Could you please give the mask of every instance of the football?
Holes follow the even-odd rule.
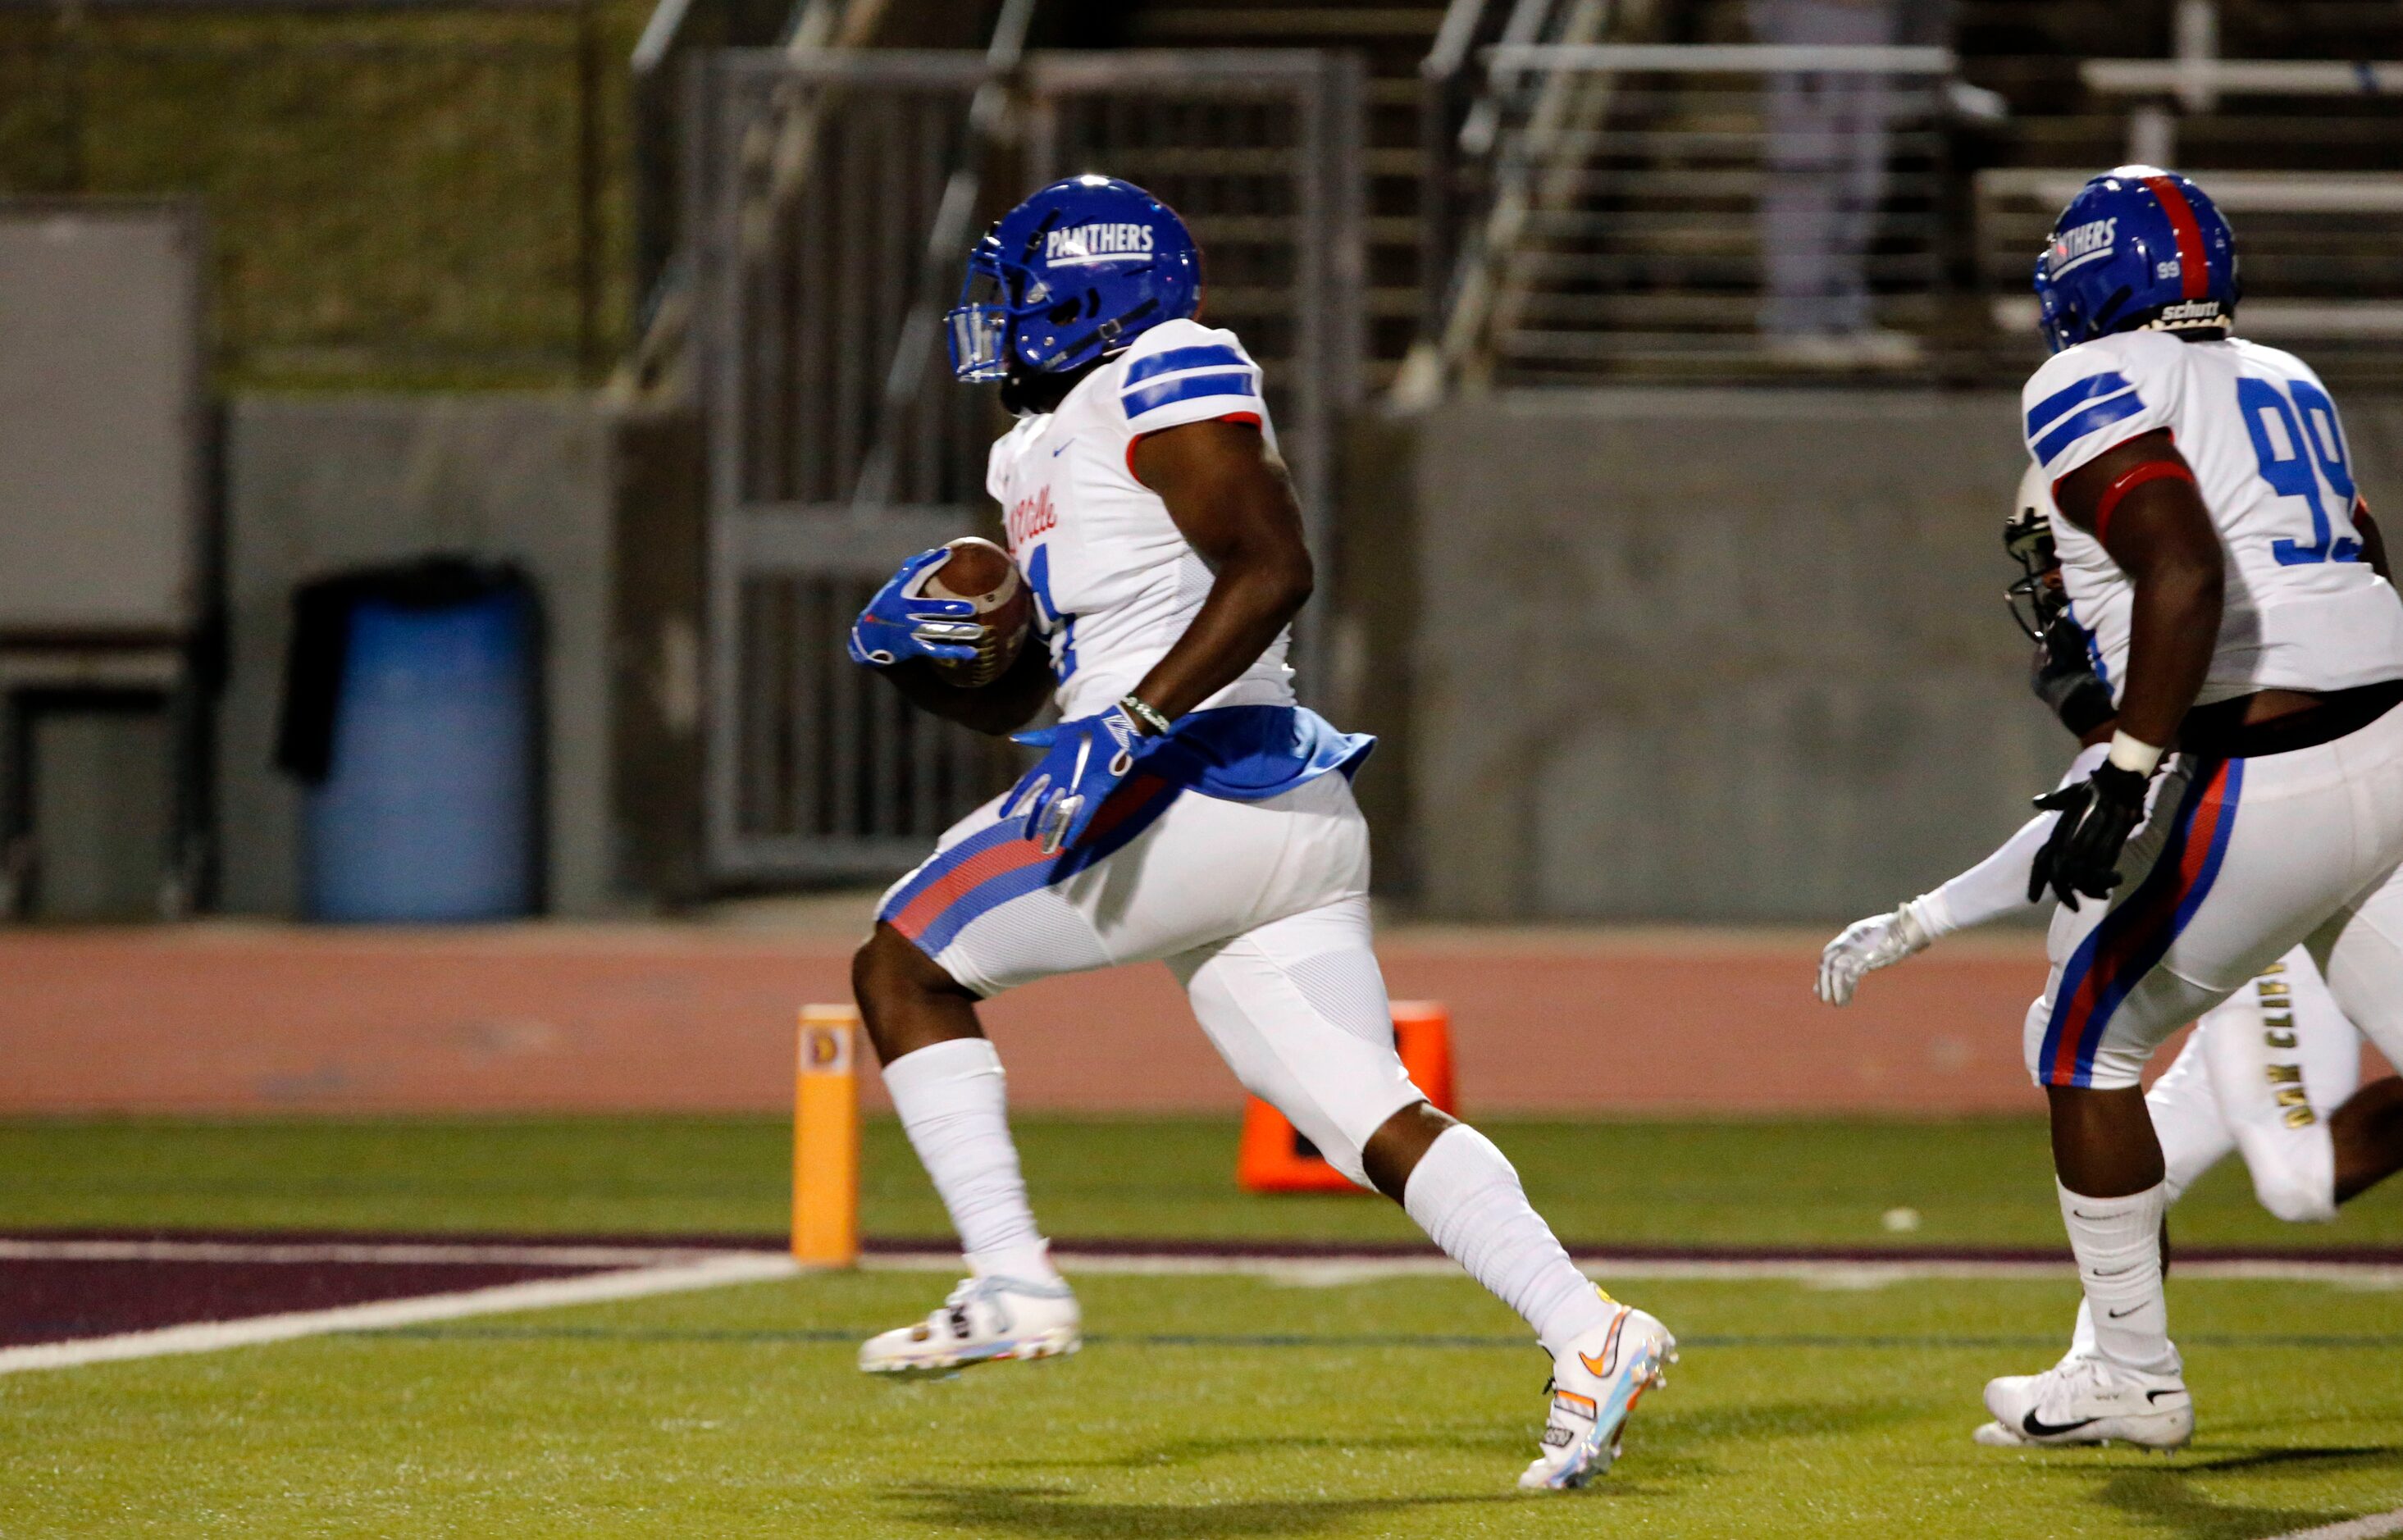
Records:
[[[1031,594],[1009,554],[1001,546],[982,537],[965,536],[948,542],[949,557],[922,573],[916,584],[916,596],[962,600],[973,604],[986,634],[974,659],[965,661],[934,660],[932,666],[941,678],[960,687],[978,688],[1000,677],[1013,664],[1030,629],[1033,614]]]

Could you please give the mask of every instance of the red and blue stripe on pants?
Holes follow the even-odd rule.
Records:
[[[939,955],[965,926],[1006,902],[1076,875],[1125,846],[1152,825],[1183,789],[1181,784],[1154,775],[1137,774],[1119,785],[1104,803],[1077,845],[1049,856],[1022,836],[1022,818],[1007,816],[935,855],[888,900],[878,914],[930,957]]]
[[[2137,983],[2160,962],[2210,894],[2221,867],[2238,811],[2244,761],[2230,759],[2201,764],[2183,798],[2167,843],[2142,884],[2100,922],[2075,950],[2063,975],[2038,1059],[2046,1084],[2082,1088],[2091,1086],[2094,1060],[2110,1019]]]

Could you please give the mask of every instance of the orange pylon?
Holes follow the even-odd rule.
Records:
[[[1243,1190],[1263,1193],[1288,1192],[1361,1191],[1320,1156],[1317,1150],[1273,1106],[1256,1097],[1248,1099],[1238,1155],[1237,1180]],[[1399,1055],[1411,1080],[1439,1111],[1456,1113],[1452,1056],[1447,1007],[1437,1002],[1395,1001],[1391,1006]]]

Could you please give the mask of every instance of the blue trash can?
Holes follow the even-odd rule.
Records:
[[[406,567],[351,573],[311,586],[296,603],[295,653],[288,687],[283,757],[305,781],[303,884],[308,916],[323,921],[403,923],[490,921],[530,914],[538,905],[539,620],[532,584],[514,568],[444,558]]]

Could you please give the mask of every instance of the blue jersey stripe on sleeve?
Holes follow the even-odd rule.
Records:
[[[2026,434],[2033,438],[2047,425],[2082,402],[2131,388],[2128,381],[2118,372],[2104,372],[2086,378],[2043,400],[2028,410],[2026,417]]]
[[[1226,368],[1251,368],[1250,363],[1235,348],[1214,344],[1174,349],[1135,360],[1127,368],[1122,383],[1131,386],[1163,374],[1192,369]]]
[[[1219,395],[1252,397],[1257,393],[1250,371],[1190,375],[1123,393],[1122,400],[1130,420],[1160,407],[1194,398]]]
[[[2031,446],[2038,460],[2049,468],[2058,455],[2078,439],[2110,423],[2136,414],[2144,409],[2143,402],[2131,391],[2105,399],[2065,419]]]

